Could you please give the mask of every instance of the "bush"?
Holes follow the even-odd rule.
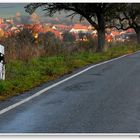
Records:
[[[76,39],[76,37],[71,33],[67,31],[63,33],[63,41],[66,42],[74,42]]]

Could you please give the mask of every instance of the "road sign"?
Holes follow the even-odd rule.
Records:
[[[0,80],[5,80],[5,66],[4,53],[4,46],[0,45]]]

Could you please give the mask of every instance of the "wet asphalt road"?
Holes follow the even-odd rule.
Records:
[[[0,115],[0,133],[140,133],[140,53],[136,53],[136,54],[125,57],[118,60],[101,65],[90,70],[60,85],[33,99],[26,103],[19,106],[12,110]],[[11,100],[4,102],[0,102],[1,108],[10,104]],[[20,100],[20,96],[18,97],[14,97],[16,101]]]

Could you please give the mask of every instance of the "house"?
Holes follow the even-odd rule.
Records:
[[[97,34],[97,30],[95,30],[91,32],[92,37],[95,39],[96,39],[98,35]]]
[[[52,29],[57,30],[62,32],[64,31],[68,31],[73,27],[62,24],[56,24],[52,26]]]
[[[119,31],[118,30],[114,30],[112,31],[111,31],[110,35],[111,35],[113,40],[116,41],[120,41],[121,39],[121,35]]]
[[[134,29],[130,29],[132,28],[129,29],[125,31],[120,33],[124,43],[124,41],[131,41],[135,42],[137,40],[136,31],[135,33]]]
[[[70,31],[70,33],[74,33],[77,34],[81,32],[84,33],[89,33],[89,29],[88,26],[86,26],[79,24],[75,24]]]
[[[4,22],[3,18],[0,18],[0,24],[3,24]]]
[[[52,27],[53,30],[57,30],[57,27],[55,26]]]
[[[113,36],[110,34],[106,34],[105,36],[105,40],[108,42],[112,42],[113,40]]]

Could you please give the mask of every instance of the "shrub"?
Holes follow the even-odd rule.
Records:
[[[74,42],[76,39],[76,37],[71,33],[67,31],[63,33],[63,41],[66,42]]]

